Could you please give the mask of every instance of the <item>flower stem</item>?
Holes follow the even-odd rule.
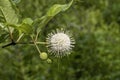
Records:
[[[34,45],[35,43],[35,46],[37,49],[40,54],[41,52],[36,42],[33,37],[33,36],[30,37],[32,38]]]
[[[16,42],[16,44],[34,44],[34,42]],[[36,44],[48,44],[45,42],[36,42]]]
[[[23,37],[24,33],[20,35],[16,42],[19,42],[22,37]]]

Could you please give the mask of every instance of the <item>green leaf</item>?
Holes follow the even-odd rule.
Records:
[[[0,24],[0,28],[4,28],[4,26],[1,22]]]
[[[7,33],[2,32],[4,33],[0,34],[0,43],[4,42],[9,36],[9,34]]]
[[[10,0],[0,0],[0,11],[1,11],[0,15],[2,15],[5,19],[7,23],[15,24],[18,23],[18,17],[15,11],[12,6],[12,2],[11,4]]]
[[[2,11],[0,9],[0,22],[3,22],[1,23],[5,22],[4,16],[2,15]]]
[[[18,15],[16,13],[15,9],[12,7],[15,6],[11,4],[13,3],[9,0],[0,0],[0,17],[3,17],[1,18],[0,18],[0,22],[4,23],[2,22],[6,23],[11,24],[17,24],[18,22]],[[12,28],[11,30],[13,30]]]
[[[49,10],[48,9],[47,16],[51,16],[52,17],[59,13],[59,12],[64,11],[65,11],[72,5],[73,1],[73,0],[68,4],[60,5],[61,4],[57,4],[53,5]]]
[[[73,0],[67,4],[62,5],[58,4],[53,5],[48,11],[45,16],[42,16],[44,17],[37,19],[38,20],[34,21],[34,24],[38,24],[39,22],[39,25],[37,29],[38,34],[43,26],[44,27],[55,15],[56,15],[61,12],[65,11],[72,5],[73,1]]]
[[[31,34],[32,33],[32,29],[31,25],[23,23],[24,24],[22,24],[18,27],[16,28],[19,30],[20,34],[23,33],[27,34]]]
[[[12,0],[12,2],[16,3],[16,4],[21,2],[21,0]]]
[[[6,24],[9,26],[13,28],[14,28],[19,31],[19,35],[21,35],[23,33],[27,34],[31,34],[33,31],[33,26],[32,28],[33,20],[30,18],[27,18],[23,19],[23,20],[21,24],[13,25],[15,24]]]
[[[32,25],[33,21],[31,18],[25,18],[23,21],[23,23],[27,24]]]
[[[27,34],[31,34],[33,31],[32,25],[33,21],[31,18],[25,18],[22,22],[22,24],[17,27],[16,27],[20,33],[20,34],[23,33]]]

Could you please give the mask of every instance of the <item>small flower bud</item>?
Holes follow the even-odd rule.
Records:
[[[48,58],[47,61],[47,63],[50,63],[48,64],[52,63],[52,60]]]
[[[42,52],[41,54],[40,52],[40,57],[42,60],[46,60],[48,57],[47,53],[46,52]]]

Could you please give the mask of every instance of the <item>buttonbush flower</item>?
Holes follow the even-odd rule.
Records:
[[[52,33],[48,34],[48,36],[46,40],[48,44],[47,46],[48,48],[48,52],[55,55],[55,57],[62,57],[67,55],[70,54],[71,51],[74,46],[75,42],[74,40],[68,31],[65,32],[64,30],[60,29],[61,30],[56,30],[56,33],[54,30]]]

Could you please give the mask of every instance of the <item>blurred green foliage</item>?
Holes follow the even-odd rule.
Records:
[[[9,47],[2,49],[0,47],[0,80],[120,80],[120,0],[74,0],[72,7],[65,12],[63,12],[54,17],[49,23],[48,25],[43,28],[40,37],[43,38],[39,40],[45,41],[46,35],[53,30],[57,28],[64,28],[67,30],[71,31],[72,34],[76,41],[75,47],[71,55],[70,56],[59,59],[52,57],[52,64],[48,64],[46,61],[42,61],[39,57],[39,55],[37,51],[34,46],[35,45],[18,45]],[[21,19],[29,17],[33,19],[35,19],[44,15],[51,6],[57,3],[60,4],[68,3],[70,1],[68,0],[22,0],[18,3],[15,3],[17,6],[21,15],[20,17]],[[44,45],[39,45],[40,49],[47,52],[47,51]],[[4,43],[0,43],[1,46]]]

